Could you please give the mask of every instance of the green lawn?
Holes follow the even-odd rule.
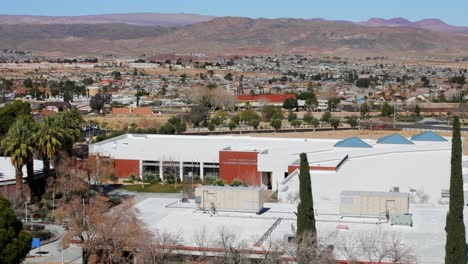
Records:
[[[176,188],[175,189],[175,184],[145,184],[144,188],[143,189],[141,184],[127,185],[122,188],[128,191],[141,192],[162,193],[180,193],[183,189],[183,184],[179,183],[178,183]]]

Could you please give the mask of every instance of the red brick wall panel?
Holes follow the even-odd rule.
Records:
[[[117,160],[113,160],[113,166],[115,170],[117,176],[121,178],[126,178],[130,177],[131,174],[134,174],[138,176],[140,173],[140,164],[139,160],[123,160],[115,159]]]
[[[254,185],[255,186],[261,184],[261,179],[260,174],[258,171],[257,163],[258,161],[258,153],[256,152],[225,151],[219,151],[219,162],[220,166],[219,171],[220,178],[224,180],[228,184],[233,180],[238,178],[242,180],[246,185],[250,186]]]

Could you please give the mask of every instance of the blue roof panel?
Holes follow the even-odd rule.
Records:
[[[448,141],[448,140],[437,134],[431,131],[428,131],[415,135],[410,139],[413,141]]]
[[[379,144],[414,144],[414,143],[400,135],[401,134],[393,134],[391,135],[385,136],[378,139],[377,142]]]
[[[335,147],[354,148],[372,148],[372,147],[361,139],[357,137],[353,137],[345,139],[344,139],[338,142],[333,146]]]

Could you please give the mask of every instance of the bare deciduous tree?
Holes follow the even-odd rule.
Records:
[[[416,263],[417,261],[416,255],[413,248],[405,244],[397,233],[390,234],[390,235],[387,247],[389,248],[388,252],[389,252],[388,258],[391,262],[396,264],[403,263],[409,264],[412,263]]]
[[[358,259],[359,255],[359,249],[358,244],[356,241],[355,237],[351,235],[344,235],[339,237],[339,239],[335,244],[335,248],[341,255],[341,256],[352,263],[356,261]]]
[[[262,256],[261,260],[259,260],[259,263],[264,264],[280,264],[284,263],[283,254],[284,256],[285,251],[284,242],[282,241],[277,241],[271,239],[271,238],[266,241],[263,242],[260,246],[260,248],[265,252]]]
[[[223,252],[213,259],[213,264],[235,264],[250,263],[245,253],[248,248],[246,241],[239,239],[236,234],[235,234],[223,226],[219,229],[217,233],[217,237],[214,244],[217,248],[221,248]]]
[[[141,244],[140,249],[141,252],[138,257],[138,263],[159,264],[163,264],[174,260],[178,257],[174,253],[181,240],[179,235],[163,231],[158,231],[153,234],[150,234],[151,237],[149,237]],[[182,261],[184,258],[178,258],[177,261]]]
[[[293,204],[294,203],[298,203],[299,201],[299,192],[291,192],[293,193],[288,193],[287,197],[286,198],[286,202],[289,203]]]
[[[335,257],[334,259],[333,249],[331,245],[332,239],[335,235],[335,233],[330,233],[323,235],[317,237],[317,241],[315,243],[315,236],[309,233],[301,234],[301,241],[294,244],[289,245],[286,249],[287,255],[291,256],[298,263],[303,264],[307,263],[320,264],[335,264],[336,262]]]
[[[98,263],[132,263],[136,253],[149,236],[148,231],[144,229],[143,224],[137,217],[137,212],[130,201],[126,201],[122,204],[113,208],[109,211],[106,199],[98,196],[81,203],[79,198],[72,200],[69,207],[64,207],[64,219],[67,221],[69,229],[64,238],[65,243],[69,243],[77,240],[82,242],[85,258],[91,257]]]
[[[107,157],[103,157],[98,155],[99,156],[90,156],[82,166],[83,170],[87,173],[89,183],[99,186],[104,182],[110,180],[110,175],[116,172],[112,166],[111,161]]]
[[[402,263],[410,264],[411,263],[416,263],[417,259],[413,248],[403,243],[403,242],[398,234],[379,230],[364,232],[357,234],[352,233],[341,236],[337,239],[335,245],[338,253],[344,258],[350,261],[363,260],[375,263],[389,262],[397,264]]]
[[[207,229],[206,226],[204,226],[198,230],[195,234],[193,238],[194,243],[198,246],[202,255],[200,261],[204,261],[206,259],[207,255],[207,249],[211,247],[212,247],[212,243],[209,238],[209,234]]]
[[[75,166],[73,160],[69,157],[67,153],[62,152],[57,155],[57,158],[55,164],[55,180],[49,178],[49,181],[53,181],[48,185],[49,189],[52,193],[54,206],[66,206],[61,209],[69,208],[69,202],[74,199],[74,196],[82,196],[89,191],[89,187],[87,182],[86,173],[85,171],[79,168],[79,166]],[[59,193],[64,197],[56,203],[55,194]]]

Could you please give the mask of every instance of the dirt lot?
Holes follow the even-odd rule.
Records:
[[[124,130],[128,128],[131,123],[135,123],[138,128],[145,128],[158,127],[166,122],[169,117],[167,116],[155,116],[157,115],[149,117],[143,117],[133,116],[129,117],[123,116],[107,116],[85,117],[85,121],[90,121],[88,122],[95,124],[99,124],[102,128],[104,121],[107,125],[105,127],[106,129],[117,130]]]

